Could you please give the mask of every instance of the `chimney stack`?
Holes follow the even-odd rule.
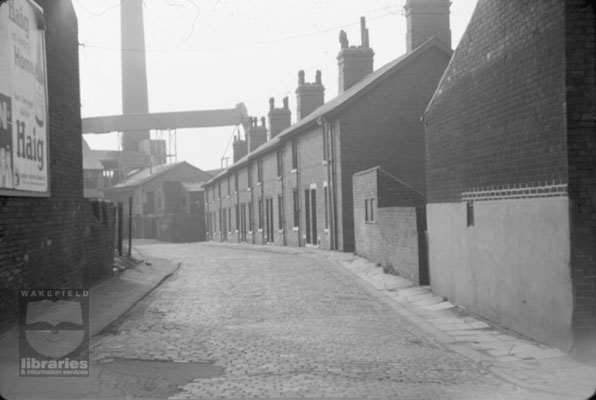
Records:
[[[407,0],[406,4],[404,8],[406,15],[407,23],[406,46],[409,53],[429,39],[434,37],[443,42],[447,47],[451,48],[450,13],[450,0]]]
[[[370,46],[368,29],[366,27],[364,17],[361,17],[361,46],[350,46],[345,31],[341,30],[339,39],[341,45],[341,49],[338,55],[339,77],[339,94],[348,89],[367,75],[373,72],[373,63],[374,53]]]
[[[247,140],[243,139],[241,139],[240,134],[237,134],[239,135],[234,137],[233,148],[233,163],[236,163],[238,161],[248,153],[248,145]]]
[[[297,108],[297,120],[300,120],[324,104],[324,93],[325,89],[321,81],[321,71],[317,69],[315,81],[314,83],[306,83],[305,78],[304,71],[300,70],[298,74],[298,86],[296,90]]]
[[[274,98],[270,98],[269,102],[270,104],[270,110],[268,114],[269,120],[269,140],[273,138],[282,131],[287,128],[291,126],[291,113],[288,102],[288,97],[283,98],[283,108],[275,108],[275,104]]]
[[[261,120],[261,125],[258,125],[258,120],[255,116],[251,121],[250,127],[247,134],[248,148],[249,153],[253,151],[267,141],[267,129],[265,125],[265,120],[264,116]]]

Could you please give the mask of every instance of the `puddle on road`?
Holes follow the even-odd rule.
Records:
[[[101,378],[99,392],[103,396],[116,398],[147,399],[167,398],[173,395],[183,386],[197,379],[207,379],[221,376],[226,371],[224,367],[214,365],[210,362],[176,362],[164,360],[118,359],[104,360],[95,366],[99,368]]]

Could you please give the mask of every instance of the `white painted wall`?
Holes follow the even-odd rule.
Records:
[[[568,351],[572,343],[571,328],[573,303],[570,267],[570,252],[569,203],[567,197],[482,201],[474,203],[474,226],[467,227],[466,203],[427,204],[431,287],[435,293],[446,297],[451,301],[491,320],[545,343]]]

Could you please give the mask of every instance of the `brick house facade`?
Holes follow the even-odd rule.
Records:
[[[114,208],[107,204],[96,204],[83,199],[82,141],[81,128],[78,45],[78,32],[76,15],[70,1],[37,0],[37,4],[44,10],[48,95],[49,179],[50,192],[48,197],[0,196],[0,318],[4,328],[16,320],[18,308],[18,288],[36,289],[85,288],[112,274],[114,234],[113,227]],[[4,12],[9,3],[1,2],[0,9]]]
[[[541,341],[568,350],[574,347],[596,348],[596,204],[595,59],[594,10],[583,1],[499,2],[480,0],[469,25],[426,112],[426,139],[428,218],[431,280],[433,291],[479,314]]]
[[[424,159],[424,130],[421,117],[446,67],[452,52],[441,39],[428,36],[426,41],[403,56],[373,72],[373,50],[369,47],[367,30],[362,24],[362,46],[350,46],[344,39],[338,58],[340,95],[323,104],[323,88],[319,73],[313,83],[306,83],[303,72],[299,73],[297,93],[300,119],[291,126],[286,100],[282,108],[275,108],[274,101],[270,103],[269,123],[270,129],[269,140],[254,149],[251,145],[254,135],[261,135],[265,124],[254,121],[247,133],[248,153],[205,185],[208,236],[211,240],[299,246],[316,246],[326,249],[354,251],[354,235],[352,177],[354,173],[379,165],[420,192],[425,192]],[[433,1],[443,6],[445,1]],[[274,119],[285,123],[271,123]],[[416,5],[421,1],[408,1]]]

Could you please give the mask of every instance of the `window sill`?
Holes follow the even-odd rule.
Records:
[[[325,234],[329,234],[329,229],[328,228],[324,228],[324,230],[323,230]]]
[[[328,165],[328,161],[327,160],[323,160],[322,163],[323,166],[327,166]]]
[[[292,231],[296,232],[300,229],[299,228],[298,226],[294,226],[293,228],[292,226]]]
[[[296,174],[297,172],[297,168],[293,168],[291,171],[292,174]]]
[[[251,192],[251,188],[249,186],[246,190],[247,192]]]

